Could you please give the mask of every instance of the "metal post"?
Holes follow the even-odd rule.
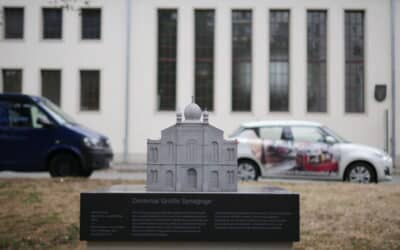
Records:
[[[395,46],[396,42],[395,31],[395,20],[396,6],[396,2],[395,0],[391,0],[390,5],[390,11],[391,39],[391,93],[391,116],[392,120],[391,125],[391,155],[395,163],[396,159],[396,73],[395,75],[396,69],[396,51]]]
[[[127,10],[126,15],[127,13],[126,22],[126,53],[125,57],[126,61],[126,74],[125,97],[125,120],[124,137],[123,162],[127,162],[128,160],[129,148],[129,140],[130,112],[130,77],[131,45],[131,0],[126,0]]]
[[[384,144],[385,142],[384,151],[387,153],[389,153],[389,151],[390,145],[389,147],[390,142],[389,131],[390,127],[389,116],[389,110],[387,109],[385,109],[384,116],[385,131],[385,135]]]

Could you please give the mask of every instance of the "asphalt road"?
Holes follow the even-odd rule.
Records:
[[[89,179],[114,179],[135,180],[145,180],[146,177],[146,173],[142,171],[129,171],[113,168],[105,170],[95,171]],[[11,178],[28,178],[35,179],[50,178],[49,173],[45,172],[22,172],[4,171],[0,171],[0,179]],[[259,181],[266,182],[295,182],[299,183],[306,182],[315,182],[319,180],[303,180],[283,179],[279,179],[263,178]],[[393,180],[389,182],[383,182],[380,184],[400,184],[400,175],[395,175],[397,176],[393,176]]]

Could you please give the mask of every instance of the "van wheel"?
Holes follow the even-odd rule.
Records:
[[[244,181],[257,180],[259,176],[258,169],[254,162],[247,160],[240,160],[238,164],[238,176],[239,180]]]
[[[49,171],[52,177],[56,177],[75,176],[79,176],[80,174],[80,166],[79,162],[77,158],[71,154],[67,153],[62,153],[55,155],[51,160],[49,166]]]
[[[94,170],[89,169],[91,170],[81,169],[80,174],[80,176],[85,177],[90,177],[93,171]]]
[[[376,178],[375,173],[370,165],[366,163],[362,162],[357,162],[352,164],[351,164],[346,171],[345,180],[346,181],[353,183],[369,183],[376,182]]]

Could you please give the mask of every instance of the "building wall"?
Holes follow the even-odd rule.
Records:
[[[396,95],[395,105],[396,107],[396,167],[400,166],[400,98],[400,45],[400,24],[399,26],[400,18],[400,1],[396,0],[395,3],[395,10],[396,14],[395,19],[395,63],[396,66],[395,71]]]
[[[243,122],[253,120],[297,119],[319,121],[330,127],[349,140],[382,148],[385,146],[385,130],[384,111],[390,108],[390,0],[384,0],[236,0],[131,0],[131,37],[130,94],[129,160],[139,162],[145,162],[146,138],[160,138],[160,130],[176,122],[174,112],[157,111],[157,8],[178,8],[177,99],[177,108],[182,110],[194,94],[194,10],[198,8],[215,8],[215,44],[214,111],[210,113],[210,122],[225,131],[227,136]],[[80,17],[77,11],[63,11],[63,39],[59,41],[42,41],[41,36],[41,8],[49,5],[49,0],[1,0],[0,6],[25,6],[25,38],[21,41],[5,40],[0,37],[0,68],[23,68],[23,93],[40,95],[40,68],[58,68],[62,70],[62,108],[82,123],[109,136],[116,154],[116,161],[120,160],[123,152],[125,99],[126,13],[126,0],[90,0],[90,7],[102,7],[102,37],[100,41],[80,41]],[[324,9],[328,11],[328,113],[307,113],[306,14],[308,9]],[[282,113],[269,112],[268,62],[269,58],[269,9],[290,9],[290,111]],[[346,114],[344,110],[345,67],[344,62],[344,13],[346,9],[365,10],[365,114]],[[252,112],[231,112],[231,13],[232,9],[252,9],[252,41]],[[99,112],[79,112],[79,69],[101,69],[101,103]],[[374,85],[384,83],[388,85],[388,97],[382,104],[374,100]],[[400,65],[400,48],[397,44],[397,65]],[[400,72],[396,69],[396,80],[400,83]],[[400,13],[400,4],[397,0],[397,13]],[[400,33],[400,25],[397,25],[397,37]],[[400,145],[396,152],[400,156]],[[400,142],[400,132],[396,140]],[[0,26],[1,35],[4,27]],[[397,92],[400,97],[399,86]]]
[[[1,0],[0,6],[21,6],[25,7],[24,28],[24,40],[4,40],[4,25],[0,25],[0,69],[9,68],[21,68],[23,72],[23,92],[28,94],[41,95],[41,88],[40,69],[61,69],[62,73],[61,80],[62,89],[61,93],[61,108],[67,113],[71,115],[79,122],[109,136],[115,152],[123,152],[124,106],[125,74],[125,40],[126,28],[125,1],[121,0],[90,0],[90,7],[102,7],[102,31],[100,40],[80,40],[80,18],[78,10],[63,10],[63,35],[61,40],[42,40],[42,23],[41,8],[49,6],[54,7],[48,0]],[[89,111],[80,111],[79,105],[80,101],[80,86],[79,73],[80,69],[100,69],[100,111],[93,112]],[[82,1],[77,1],[76,7],[84,6]],[[1,78],[0,83],[0,91],[2,85]]]
[[[157,112],[157,8],[178,8],[177,96],[177,107],[181,109],[189,102],[194,90],[194,10],[198,8],[210,8],[215,9],[216,20],[215,25],[215,97],[215,110],[210,113],[210,122],[230,133],[244,121],[270,119],[298,119],[319,121],[330,127],[351,141],[367,144],[381,148],[385,147],[385,130],[384,113],[390,106],[390,98],[381,103],[376,102],[374,98],[374,86],[378,83],[386,83],[390,94],[390,36],[389,1],[371,0],[339,1],[279,0],[221,0],[217,1],[207,0],[149,0],[145,1],[134,1],[132,9],[132,33],[133,39],[131,71],[132,75],[131,104],[132,109],[130,146],[133,158],[138,159],[144,153],[146,137],[157,137],[161,129],[174,121],[173,112]],[[307,9],[326,9],[328,13],[328,112],[319,114],[307,113],[306,98],[307,85],[306,64],[306,13]],[[286,113],[269,112],[268,101],[269,17],[269,9],[289,9],[291,13],[290,28],[290,111]],[[231,9],[249,9],[253,10],[252,93],[252,112],[231,112]],[[365,10],[365,102],[366,112],[361,114],[346,114],[344,110],[345,65],[344,60],[344,12],[348,10]],[[150,122],[137,122],[139,118]]]

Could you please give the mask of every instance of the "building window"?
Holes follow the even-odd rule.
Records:
[[[313,10],[307,12],[307,74],[308,79],[307,92],[307,108],[308,112],[327,112],[327,66],[326,62],[327,52],[327,12],[322,10]]]
[[[42,96],[47,98],[54,103],[59,106],[60,106],[61,102],[60,103],[61,97],[61,71],[59,70],[42,70],[41,72],[42,88]]]
[[[3,79],[3,92],[6,93],[22,93],[22,70],[18,69],[3,69],[2,73]]]
[[[80,107],[81,111],[98,111],[100,108],[100,72],[97,70],[81,70],[80,73],[81,86]]]
[[[82,39],[100,39],[101,37],[101,9],[87,8],[89,9],[81,9],[82,25],[81,30],[82,34],[81,35]]]
[[[232,104],[231,102],[232,111],[251,111],[251,94],[252,72],[252,14],[251,10],[233,10],[232,13]]]
[[[213,102],[214,86],[214,37],[215,15],[214,10],[196,10],[195,13],[195,101],[202,109],[212,110],[214,109]]]
[[[269,103],[270,111],[289,111],[289,76],[290,78],[289,69],[289,34],[290,12],[287,10],[272,10],[270,13],[270,39],[269,44],[270,49],[269,72]]]
[[[345,111],[349,113],[363,113],[365,110],[364,104],[365,100],[364,95],[364,44],[364,11],[345,11]]]
[[[62,9],[60,8],[43,8],[42,12],[43,14],[43,39],[61,39],[62,37]]]
[[[23,39],[24,21],[24,9],[21,7],[5,7],[4,10],[4,22],[5,26],[4,27],[5,31],[4,36],[7,39]]]
[[[177,42],[177,9],[160,9],[158,12],[158,110],[175,110],[176,106],[176,70]]]

